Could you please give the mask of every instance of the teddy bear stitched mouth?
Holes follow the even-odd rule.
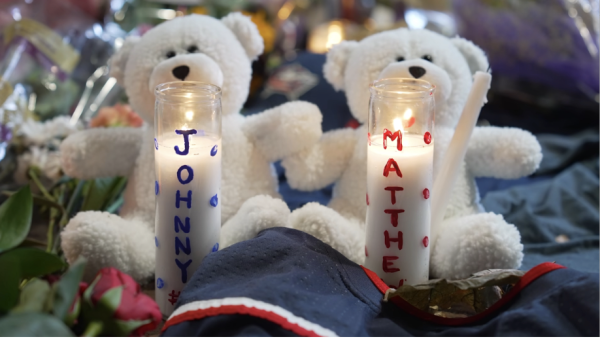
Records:
[[[183,81],[188,75],[190,71],[189,67],[184,65],[182,66],[175,67],[172,71],[172,74],[177,78]]]

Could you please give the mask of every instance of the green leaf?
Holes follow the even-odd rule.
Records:
[[[0,266],[2,269],[2,275],[0,275],[0,313],[7,312],[11,309],[18,303],[19,297],[20,271],[18,261],[2,261],[1,259],[6,255],[0,255]]]
[[[56,202],[48,199],[46,197],[39,195],[32,194],[33,201],[35,205],[39,205],[58,209],[62,212],[64,210],[63,206]],[[7,191],[3,191],[2,194],[8,196],[8,197],[12,196],[16,193],[15,192]]]
[[[85,198],[82,206],[80,210],[82,211],[95,210],[104,210],[120,191],[124,184],[124,178],[117,177],[113,178],[101,178],[91,181],[88,189],[85,193]]]
[[[26,279],[46,275],[63,269],[66,265],[64,261],[55,255],[36,248],[26,247],[11,250],[0,255],[0,265],[3,269],[3,274],[0,278],[1,281],[4,277],[5,271],[4,269],[5,265],[16,264],[19,278]]]
[[[31,192],[29,186],[25,186],[5,201],[0,207],[0,253],[15,247],[19,245],[26,237],[30,230],[33,205]]]
[[[46,301],[50,294],[51,288],[47,281],[38,279],[33,279],[25,285],[21,291],[20,298],[18,305],[10,311],[13,313],[38,312],[43,312]]]
[[[53,303],[53,312],[56,317],[65,320],[78,292],[79,288],[79,284],[83,276],[86,262],[84,258],[79,258],[76,262],[71,265],[69,269],[61,278],[57,283],[57,287]]]
[[[112,312],[112,315],[118,308],[121,300],[122,292],[125,286],[117,286],[106,291],[102,296],[98,302],[97,306],[100,306],[105,309]]]
[[[68,327],[58,318],[42,313],[23,313],[19,314],[12,314],[2,318],[0,318],[0,333],[2,336],[11,337],[23,336],[30,337],[70,337],[74,335]]]

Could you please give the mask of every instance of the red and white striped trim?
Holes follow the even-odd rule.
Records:
[[[231,314],[244,314],[268,320],[279,325],[284,328],[302,336],[322,336],[333,337],[338,335],[334,332],[293,314],[289,311],[281,307],[245,297],[235,297],[231,298],[217,299],[198,301],[192,302],[179,307],[169,318],[162,329],[162,331],[173,325],[187,321],[200,319],[211,316]]]

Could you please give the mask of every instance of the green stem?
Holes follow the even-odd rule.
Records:
[[[39,189],[40,191],[48,200],[55,201],[54,197],[51,195],[49,193],[43,185],[39,179],[33,168],[29,168],[28,172],[27,172],[30,178],[36,185]]]
[[[50,219],[48,228],[47,233],[47,241],[46,252],[50,253],[53,249],[54,236],[54,232],[55,218],[51,217]],[[51,213],[52,215],[52,210]]]
[[[103,327],[103,326],[102,322],[96,321],[92,321],[94,322],[89,323],[85,331],[82,335],[84,337],[95,337],[99,336],[102,331]]]
[[[62,227],[66,226],[76,200],[79,198],[83,189],[84,183],[85,185],[85,180],[80,180],[77,185],[69,200],[65,213],[64,212],[63,217],[61,220],[60,226]]]

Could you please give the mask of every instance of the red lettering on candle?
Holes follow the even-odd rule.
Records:
[[[394,159],[390,157],[384,169],[383,174],[386,177],[388,177],[390,170],[393,166],[393,169],[400,178],[402,178],[402,174],[398,165]]]
[[[387,214],[391,214],[391,222],[394,227],[397,227],[398,223],[398,216],[399,214],[404,212],[406,210],[400,209],[386,209],[383,211]]]
[[[368,135],[368,145],[371,146],[371,136],[369,132]]]
[[[423,195],[424,199],[428,199],[430,196],[430,191],[426,188],[425,188],[422,193],[423,193]]]
[[[410,116],[412,117],[407,121],[406,127],[409,128],[415,123],[416,119],[414,116]]]
[[[398,151],[402,151],[402,134],[399,130],[393,133],[387,129],[384,128],[383,133],[383,148],[387,150],[387,138],[391,138],[391,141],[397,140],[397,147]]]
[[[369,207],[370,202],[369,201],[369,196],[367,192],[366,197],[366,202]]]
[[[172,297],[166,301],[169,301],[173,306],[176,303],[181,292],[179,291],[176,293],[173,289],[168,295],[168,296]]]
[[[397,242],[398,244],[398,249],[401,250],[402,250],[403,246],[403,233],[400,231],[398,231],[398,237],[396,238],[390,238],[390,236],[387,230],[385,231],[384,232],[384,239],[386,247],[386,248],[390,248],[391,244],[391,242]]]
[[[424,137],[424,141],[426,144],[430,144],[432,140],[432,136],[430,132],[425,132]]]
[[[399,259],[399,257],[397,256],[383,256],[383,260],[382,265],[383,271],[387,273],[391,273],[395,272],[400,271],[400,269],[392,266],[394,264],[393,261]]]
[[[428,247],[429,243],[429,239],[428,236],[425,236],[422,241],[422,242],[424,246],[424,247]]]
[[[395,204],[396,202],[396,191],[403,191],[403,187],[389,186],[384,189],[391,192],[391,200],[392,204]]]

